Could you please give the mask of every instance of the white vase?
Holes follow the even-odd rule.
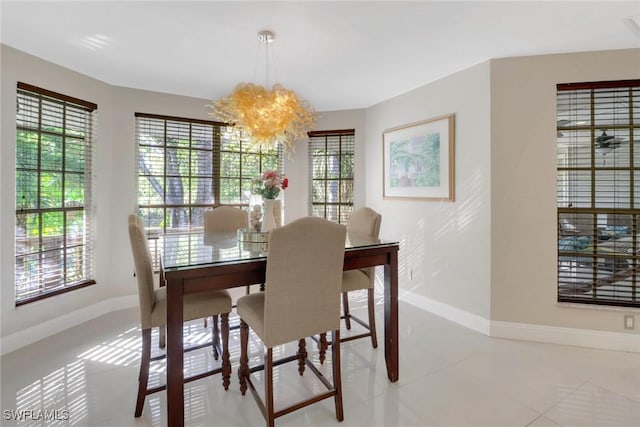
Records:
[[[249,230],[258,232],[262,230],[263,207],[263,200],[261,195],[253,195],[253,194],[249,196]]]
[[[282,203],[280,199],[274,199],[274,210],[275,226],[278,227],[282,226]]]
[[[275,199],[267,199],[263,199],[264,209],[264,214],[262,222],[262,227],[261,232],[267,232],[276,227],[274,212],[274,207]]]

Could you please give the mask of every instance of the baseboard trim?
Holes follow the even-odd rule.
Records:
[[[410,292],[401,292],[400,300],[475,331],[491,337],[513,339],[546,343],[561,344],[592,348],[640,353],[640,334],[612,332],[510,322],[492,321],[444,303]],[[114,311],[137,306],[138,302],[137,294],[127,296],[115,297],[47,321],[1,339],[1,356],[78,325]]]
[[[456,323],[485,335],[489,335],[491,328],[490,321],[480,316],[468,312],[439,301],[410,292],[403,292],[399,299],[412,305]]]
[[[636,334],[571,328],[499,321],[491,321],[491,337],[514,339],[547,343],[568,345],[591,348],[640,353],[640,335]]]
[[[130,296],[114,297],[64,315],[51,319],[46,322],[27,328],[17,333],[12,334],[2,338],[0,347],[1,351],[0,355],[4,355],[60,332],[111,312],[127,308],[138,306],[138,295],[128,295]]]
[[[482,334],[493,337],[556,344],[560,344],[591,348],[619,351],[634,352],[640,353],[640,334],[614,332],[571,328],[532,324],[497,321],[492,321],[441,302],[409,292],[402,292],[399,299],[416,307],[432,313]]]

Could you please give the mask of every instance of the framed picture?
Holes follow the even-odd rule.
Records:
[[[454,113],[386,130],[383,133],[383,198],[425,199],[447,201],[454,201]]]

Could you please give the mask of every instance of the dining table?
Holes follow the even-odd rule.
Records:
[[[166,358],[167,384],[167,426],[180,427],[184,426],[184,379],[183,338],[183,299],[185,295],[214,289],[227,289],[256,284],[264,284],[268,250],[268,240],[261,243],[245,241],[239,232],[220,233],[199,230],[195,231],[165,233],[160,237],[162,250],[160,269],[160,285],[166,286],[167,304]],[[355,233],[346,234],[343,270],[348,270],[384,266],[384,348],[388,381],[395,382],[399,380],[398,303],[398,261],[399,241],[385,240]]]

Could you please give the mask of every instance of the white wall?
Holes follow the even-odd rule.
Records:
[[[490,312],[490,172],[490,64],[486,62],[371,107],[367,110],[366,155],[366,203],[382,214],[381,236],[401,241],[399,256],[401,293],[406,300],[430,308],[435,304],[488,319]],[[382,134],[387,129],[451,113],[455,113],[455,202],[411,201],[382,198]],[[411,271],[413,279],[408,279]]]
[[[640,78],[640,49],[498,59],[475,66],[369,108],[366,116],[367,136],[366,203],[383,214],[382,236],[400,240],[400,273],[401,297],[407,301],[477,330],[491,335],[623,350],[640,351],[639,330],[623,331],[623,313],[634,313],[639,319],[638,310],[556,303],[556,296],[556,87],[556,83],[633,79]],[[456,202],[405,201],[382,198],[382,134],[383,130],[450,113],[456,113]]]
[[[6,46],[2,46],[2,142],[1,171],[3,183],[2,196],[3,202],[0,221],[2,315],[1,335],[8,350],[24,342],[29,342],[88,318],[100,315],[115,308],[136,303],[136,288],[128,239],[125,226],[127,215],[135,210],[136,198],[135,131],[135,112],[139,112],[193,118],[210,119],[206,105],[210,100],[170,95],[112,86],[68,70]],[[17,80],[99,104],[98,111],[94,183],[97,212],[97,259],[96,285],[16,308],[14,304],[14,234],[15,138],[15,94]]]
[[[0,163],[0,179],[3,184],[0,209],[0,289],[1,294],[0,341],[0,354],[7,352],[88,319],[122,307],[137,304],[137,290],[133,273],[133,264],[125,225],[128,214],[135,211],[137,168],[135,161],[135,112],[209,120],[208,99],[186,97],[113,86],[74,72],[6,46],[2,45],[1,55],[2,63],[2,136]],[[14,291],[15,157],[15,98],[17,80],[98,104],[97,151],[94,164],[97,213],[97,285],[74,291],[16,308]],[[286,162],[285,168],[292,184],[285,194],[285,220],[289,221],[308,214],[308,164],[306,144],[298,144],[298,149]],[[316,130],[356,128],[356,167],[357,203],[364,204],[364,109],[338,112],[320,112]]]
[[[556,220],[556,83],[635,79],[640,78],[640,49],[623,50],[499,59],[491,60],[491,122],[492,136],[491,159],[492,204],[491,242],[492,260],[491,320],[496,321],[615,332],[630,332],[623,330],[623,313],[639,313],[635,310],[563,304],[556,303],[556,260],[557,249]]]
[[[109,85],[20,52],[6,46],[0,45],[1,65],[2,104],[0,153],[1,197],[3,201],[0,212],[0,252],[1,337],[24,331],[31,326],[47,324],[54,317],[72,312],[99,302],[110,296],[110,274],[111,266],[108,261],[111,250],[111,237],[108,225],[111,220],[110,212],[112,188],[111,182],[112,172],[112,93]],[[98,104],[100,118],[97,125],[96,155],[94,160],[95,180],[95,201],[97,208],[98,237],[96,251],[96,277],[98,284],[56,297],[15,308],[14,276],[15,174],[15,130],[16,88],[17,80]]]
[[[622,330],[621,310],[563,305],[555,303],[555,83],[640,78],[640,49],[631,50],[491,60],[363,110],[321,112],[316,130],[356,128],[356,206],[369,205],[383,215],[381,236],[401,241],[400,262],[401,295],[408,301],[489,334],[489,326],[536,325],[617,332]],[[99,314],[136,303],[132,261],[124,223],[136,204],[135,112],[208,119],[207,99],[183,97],[112,86],[1,45],[0,200],[0,345],[14,349]],[[17,80],[97,103],[99,112],[95,186],[98,212],[97,285],[17,308],[14,304],[15,93]],[[382,198],[382,134],[385,129],[451,113],[456,114],[455,138],[456,202],[408,201]],[[308,215],[308,152],[305,144],[300,144],[284,166],[292,184],[285,194],[285,221]],[[601,336],[589,337],[595,343]],[[573,334],[576,329],[561,332]]]

